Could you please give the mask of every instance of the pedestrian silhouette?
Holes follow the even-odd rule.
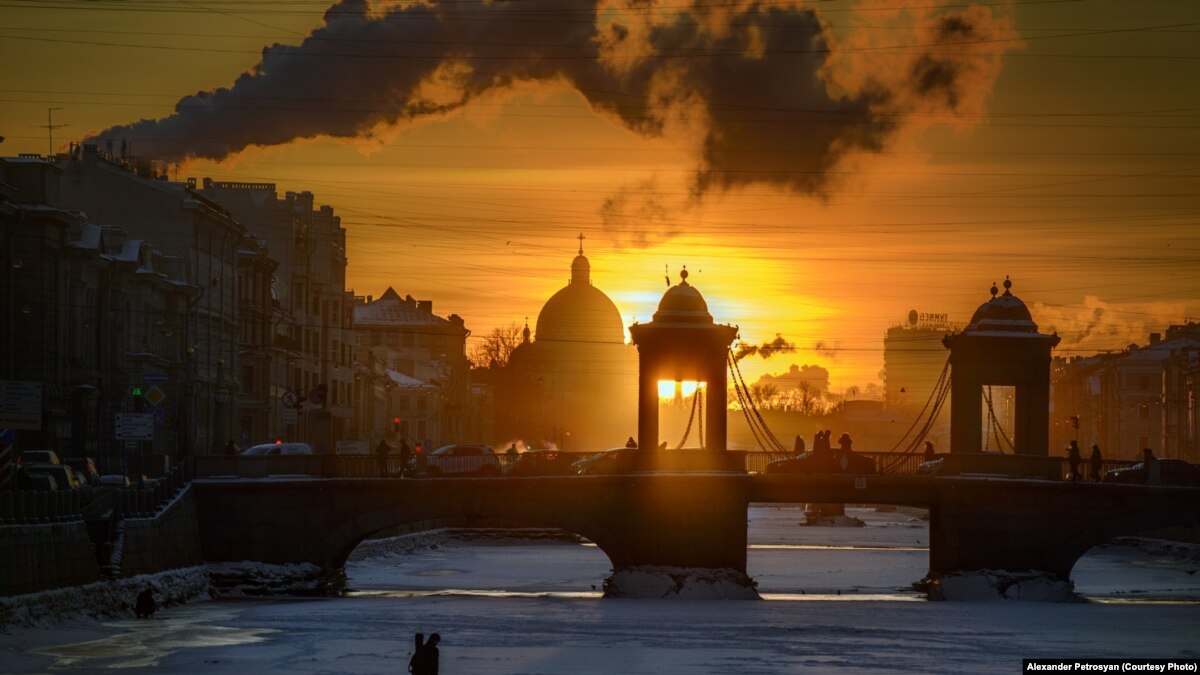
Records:
[[[1071,440],[1069,444],[1068,453],[1069,480],[1076,483],[1080,478],[1080,472],[1081,455],[1077,440]]]
[[[156,611],[157,607],[156,603],[153,597],[153,593],[151,588],[148,587],[137,596],[135,607],[135,613],[138,618],[151,618]]]
[[[405,475],[408,470],[408,465],[412,456],[412,451],[405,440],[402,438],[399,452],[400,466],[400,474],[401,476]]]
[[[229,440],[225,448],[225,454],[230,456],[239,455],[241,450],[237,443],[233,440]]]
[[[1097,444],[1092,445],[1092,452],[1090,458],[1090,477],[1093,482],[1101,482],[1102,459],[1100,446]]]
[[[1150,448],[1144,448],[1143,453],[1143,463],[1145,474],[1145,480],[1147,484],[1159,484],[1161,481],[1161,470],[1156,457]]]
[[[843,453],[847,453],[852,452],[852,439],[848,433],[843,433],[839,438],[839,450]]]
[[[418,674],[422,672],[423,665],[422,660],[422,653],[425,643],[424,638],[424,634],[417,632],[414,637],[415,644],[413,653],[408,664],[408,672]]]
[[[390,446],[385,440],[381,440],[375,451],[377,458],[378,469],[381,477],[387,477],[389,473],[388,470],[388,455],[391,450]]]
[[[437,646],[440,642],[440,634],[432,633],[427,641],[422,642],[423,634],[417,633],[415,637],[416,648],[409,664],[409,672],[415,675],[438,675],[440,654]]]
[[[518,455],[518,450],[514,441],[507,450],[506,455],[510,456],[514,456]]]
[[[924,458],[927,462],[936,458],[936,453],[933,445],[931,441],[925,441],[924,446]]]
[[[627,441],[625,447],[633,449],[638,447],[637,443],[631,435]]]
[[[799,455],[804,453],[806,451],[805,442],[802,436],[796,434],[793,451],[795,455]]]

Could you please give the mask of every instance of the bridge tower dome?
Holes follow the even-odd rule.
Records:
[[[943,337],[943,345],[950,350],[951,376],[951,452],[979,452],[982,448],[983,418],[981,399],[984,385],[1010,386],[1015,387],[1013,447],[1017,454],[1048,456],[1049,437],[1050,351],[1061,341],[1057,334],[1040,334],[1026,305],[1011,292],[1012,282],[1007,277],[1004,282],[1004,293],[1000,295],[994,283],[990,290],[992,297],[978,308],[964,330]]]
[[[681,281],[666,290],[650,323],[631,325],[629,330],[632,341],[639,350],[638,444],[642,448],[656,448],[659,443],[659,380],[705,382],[704,404],[708,412],[705,421],[705,442],[708,450],[727,450],[727,355],[729,347],[738,334],[737,326],[715,324],[701,293],[687,282],[688,273],[685,268],[680,274]]]

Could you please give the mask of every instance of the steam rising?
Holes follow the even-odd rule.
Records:
[[[794,353],[796,349],[795,345],[786,341],[780,334],[776,334],[775,340],[759,345],[753,345],[745,343],[740,343],[734,357],[736,361],[740,361],[745,358],[756,354],[762,358],[766,359],[780,353]]]
[[[450,113],[488,92],[502,92],[526,82],[563,83],[579,91],[594,109],[642,136],[677,136],[695,148],[694,197],[757,183],[819,196],[837,162],[848,154],[878,151],[911,113],[977,111],[995,81],[1004,47],[990,40],[1005,23],[983,7],[919,17],[896,39],[920,46],[880,53],[852,38],[841,48],[817,9],[756,1],[682,4],[641,0],[462,0],[370,6],[365,0],[344,0],[327,10],[323,24],[297,46],[277,44],[264,48],[260,63],[227,86],[180,99],[172,116],[110,128],[89,141],[130,141],[143,156],[172,162],[192,158],[223,159],[253,146],[272,146],[320,136],[351,139],[368,136],[377,125],[397,126]],[[616,196],[604,215],[623,217],[655,212],[655,201],[626,195]]]

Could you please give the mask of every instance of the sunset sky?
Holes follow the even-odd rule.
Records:
[[[739,324],[743,341],[760,344],[781,335],[798,349],[748,366],[749,376],[785,372],[791,364],[826,367],[834,390],[880,382],[883,332],[915,309],[963,322],[1007,274],[1043,331],[1061,335],[1060,355],[1121,348],[1173,323],[1200,319],[1200,1],[1104,0],[742,2],[737,0],[584,2],[580,0],[342,3],[307,0],[0,0],[0,155],[48,151],[47,108],[54,109],[54,151],[90,137],[129,140],[135,153],[171,159],[171,177],[276,182],[280,191],[309,190],[340,214],[349,238],[348,284],[358,295],[379,295],[388,285],[464,317],[476,340],[497,325],[534,321],[544,301],[567,282],[581,231],[595,284],[615,301],[627,323],[650,320],[669,273],[674,284],[684,264],[719,322]]]

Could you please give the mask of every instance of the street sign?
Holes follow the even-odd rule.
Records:
[[[166,398],[166,394],[157,386],[151,386],[143,395],[144,399],[152,406],[158,406]]]
[[[281,423],[285,425],[298,423],[299,417],[298,410],[294,409],[286,408],[281,411]]]
[[[157,382],[162,383],[168,381],[168,376],[164,374],[152,373],[142,374],[142,380],[146,382]]]
[[[152,408],[152,414],[154,418],[154,426],[160,428],[165,424],[165,412],[163,408],[159,407]]]
[[[120,413],[116,416],[116,440],[125,441],[153,441],[154,429],[154,415],[147,413]]]
[[[42,426],[42,401],[43,383],[39,381],[0,380],[0,428],[31,430],[40,430]]]

